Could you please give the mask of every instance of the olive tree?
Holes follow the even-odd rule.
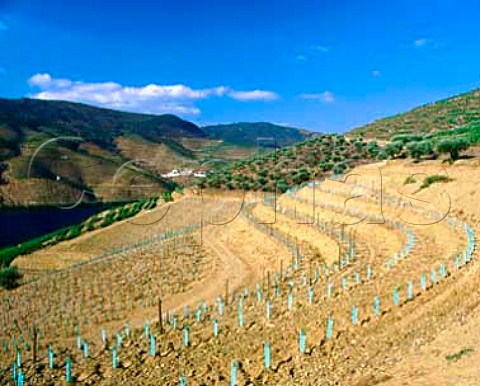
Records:
[[[439,142],[437,146],[437,150],[441,153],[446,153],[450,154],[451,160],[456,161],[459,157],[459,153],[464,150],[468,148],[470,144],[469,141],[463,138],[459,138],[457,139],[450,139]]]
[[[399,141],[395,141],[385,146],[384,151],[389,157],[393,158],[400,154],[403,148],[403,143]]]
[[[417,160],[421,158],[423,156],[427,155],[431,153],[433,149],[433,143],[428,140],[424,140],[426,141],[415,142],[411,142],[407,143],[406,147],[408,152],[411,157]]]

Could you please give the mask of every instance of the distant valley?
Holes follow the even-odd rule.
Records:
[[[57,202],[76,202],[82,197],[86,201],[144,198],[152,194],[172,189],[172,181],[167,180],[161,175],[175,169],[211,168],[216,163],[245,158],[264,148],[272,148],[273,141],[269,138],[276,137],[276,146],[289,145],[314,135],[307,131],[265,123],[247,123],[201,127],[173,115],[152,115],[121,112],[77,103],[26,99],[12,100],[0,99],[0,204],[9,205],[39,204]]]

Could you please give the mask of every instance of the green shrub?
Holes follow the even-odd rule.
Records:
[[[471,144],[479,144],[480,142],[480,124],[475,124],[469,131],[469,140]]]
[[[5,268],[4,268],[0,270],[0,287],[9,290],[16,288],[19,284],[18,282],[21,277],[21,275],[17,267],[13,266]]]
[[[320,166],[322,170],[323,171],[325,172],[331,170],[333,167],[333,163],[327,161],[323,161],[325,162],[322,162]]]
[[[165,202],[169,202],[173,201],[173,199],[171,194],[172,193],[167,191],[162,193],[162,196]]]
[[[415,142],[411,142],[407,143],[406,147],[408,152],[411,157],[417,160],[421,158],[423,156],[425,156],[429,154],[433,151],[433,143],[428,140],[424,140],[426,141]]]
[[[211,178],[208,182],[208,185],[213,188],[219,188],[221,185],[220,180],[218,178],[214,177],[215,178]],[[165,199],[165,193],[162,195],[164,196],[163,198]]]
[[[250,182],[244,181],[246,182],[242,182],[241,186],[243,190],[251,190],[253,188],[254,184]]]
[[[300,182],[304,182],[303,181],[300,174],[296,174],[292,176],[292,180],[295,185],[298,185],[302,183]]]
[[[413,176],[409,176],[409,178],[408,176],[404,182],[404,185],[416,183],[416,181],[414,177]]]
[[[421,189],[426,188],[435,183],[440,182],[446,182],[450,181],[449,177],[444,175],[432,175],[427,177],[426,177],[421,186]]]
[[[70,227],[69,231],[67,235],[68,240],[69,239],[72,239],[77,237],[81,235],[82,226],[81,225],[79,226],[74,226]]]
[[[470,347],[466,348],[463,348],[459,351],[453,354],[449,355],[448,355],[445,357],[447,361],[451,362],[455,362],[462,358],[462,357],[470,354],[475,351]]]
[[[403,142],[399,141],[395,141],[397,142],[393,142],[385,146],[384,151],[387,155],[388,157],[393,158],[399,155],[403,148]]]
[[[441,153],[446,153],[450,154],[450,158],[454,161],[459,158],[459,153],[464,150],[468,149],[470,143],[467,139],[463,138],[456,139],[443,140],[437,144],[437,150]]]
[[[403,144],[404,144],[411,142],[415,142],[420,141],[424,138],[422,136],[414,135],[397,135],[395,136],[394,136],[390,139],[394,142],[400,142]]]
[[[332,157],[332,161],[334,162],[338,162],[342,161],[343,157],[337,154],[334,154]]]
[[[110,210],[105,216],[101,224],[99,225],[102,227],[106,227],[112,224],[113,224],[115,216],[115,211]]]
[[[159,196],[158,195],[154,195],[151,199],[151,204],[149,208],[147,209],[152,209],[156,207],[158,203]]]
[[[277,181],[277,189],[278,191],[283,193],[284,192],[289,188],[289,186],[285,179],[282,178]]]
[[[268,169],[264,168],[258,171],[259,176],[264,177],[266,177],[268,173]]]
[[[367,151],[370,156],[375,157],[378,155],[380,149],[379,148],[378,143],[374,141],[370,141],[367,145]]]
[[[360,141],[358,141],[354,143],[354,147],[357,152],[359,152],[363,149],[364,143]]]
[[[153,195],[150,199],[146,201],[145,206],[144,204],[143,209],[148,210],[150,210],[156,207],[158,199],[158,195]]]
[[[348,167],[348,165],[344,162],[339,162],[334,166],[333,171],[334,174],[343,174],[344,172]]]
[[[384,150],[380,150],[377,155],[376,158],[376,159],[380,160],[384,160],[388,159],[388,155]]]

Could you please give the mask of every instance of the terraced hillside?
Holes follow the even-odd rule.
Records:
[[[440,132],[447,132],[453,129],[464,128],[465,131],[472,131],[476,142],[479,140],[480,122],[480,90],[477,89],[470,92],[419,107],[407,112],[398,114],[394,116],[378,120],[370,124],[355,129],[350,132],[353,136],[362,135],[368,138],[385,139],[389,139],[393,136],[401,134],[410,134],[423,136]]]
[[[132,250],[120,248],[122,241],[108,235],[108,229],[77,243],[86,263],[59,272],[59,281],[44,282],[40,264],[31,281],[14,291],[0,293],[3,329],[1,358],[4,382],[18,376],[28,384],[63,384],[66,380],[80,384],[199,385],[223,384],[240,385],[265,384],[279,385],[306,384],[390,385],[419,384],[435,378],[426,371],[410,372],[403,367],[415,355],[418,367],[429,359],[420,354],[444,336],[458,333],[452,325],[461,319],[475,326],[479,292],[476,280],[478,267],[475,237],[480,227],[480,212],[474,204],[478,197],[478,160],[459,165],[443,165],[436,161],[414,164],[406,160],[361,166],[353,170],[351,177],[319,180],[281,195],[255,193],[207,194],[203,197],[189,196],[168,206],[178,214],[167,221],[178,229],[168,234],[161,222],[134,230],[133,224],[118,224],[116,232],[127,226],[132,240],[141,233],[165,234],[155,242],[150,236]],[[444,385],[472,385],[476,382],[443,359]],[[478,360],[477,349],[459,339],[444,349],[446,358],[462,350]],[[449,180],[418,190],[425,177],[448,172]],[[34,299],[43,284],[62,287],[53,298]],[[88,246],[102,246],[108,254],[89,261]],[[167,209],[160,207],[138,218],[148,224]],[[199,215],[215,225],[180,230],[198,224]],[[24,258],[39,264],[47,253]],[[416,183],[403,184],[411,174],[416,174]],[[89,244],[92,237],[101,237],[104,242]],[[172,272],[166,276],[160,275],[163,268]]]
[[[132,148],[138,147],[137,141],[143,141],[143,145],[153,142],[164,143],[166,155],[177,154],[171,148],[176,144],[176,148],[184,149],[184,155],[188,156],[190,152],[179,143],[171,144],[173,138],[181,139],[187,137],[205,139],[205,134],[195,125],[172,115],[156,116],[126,113],[94,107],[76,103],[25,99],[16,100],[0,99],[0,156],[2,176],[0,186],[0,198],[6,205],[35,203],[76,202],[84,190],[86,200],[107,200],[116,199],[114,191],[128,199],[139,195],[138,188],[136,193],[129,188],[133,185],[151,186],[150,192],[169,190],[169,184],[160,177],[161,165],[145,161],[145,157],[140,157]]]
[[[264,145],[257,143],[257,136],[272,128],[283,143],[293,143],[306,137],[308,132],[267,124],[243,124],[250,128],[245,131],[214,125],[207,133],[196,125],[173,115],[153,115],[128,113],[100,108],[77,103],[26,99],[12,100],[0,98],[0,205],[34,204],[46,204],[60,202],[73,203],[86,191],[85,200],[134,199],[172,189],[171,181],[166,181],[161,175],[176,169],[203,169],[205,163],[213,159],[226,161],[246,158]]]
[[[208,176],[200,182],[200,186],[212,188],[240,189],[251,190],[276,191],[283,192],[290,187],[315,178],[332,174],[340,174],[356,165],[367,162],[375,157],[380,149],[375,141],[367,142],[361,138],[349,139],[341,135],[319,135],[315,137],[284,148],[276,149],[267,154],[258,154],[245,160],[234,163]]]
[[[320,134],[291,146],[273,149],[268,153],[259,153],[217,170],[198,182],[199,187],[231,190],[240,189],[244,190],[285,192],[289,188],[314,179],[343,173],[359,165],[378,160],[411,158],[416,161],[442,159],[449,162],[454,162],[461,158],[467,158],[477,156],[480,142],[480,91],[473,92],[413,110],[409,112],[385,119],[355,130],[346,135],[325,135]],[[456,117],[448,120],[448,125],[444,121],[444,117],[450,115]]]

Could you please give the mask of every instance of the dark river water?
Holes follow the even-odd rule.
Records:
[[[56,207],[50,207],[23,209],[0,209],[0,248],[17,244],[53,231],[66,226],[77,224],[91,216],[112,206],[107,204],[99,204],[97,205],[91,205],[79,206],[72,209],[63,209]]]

